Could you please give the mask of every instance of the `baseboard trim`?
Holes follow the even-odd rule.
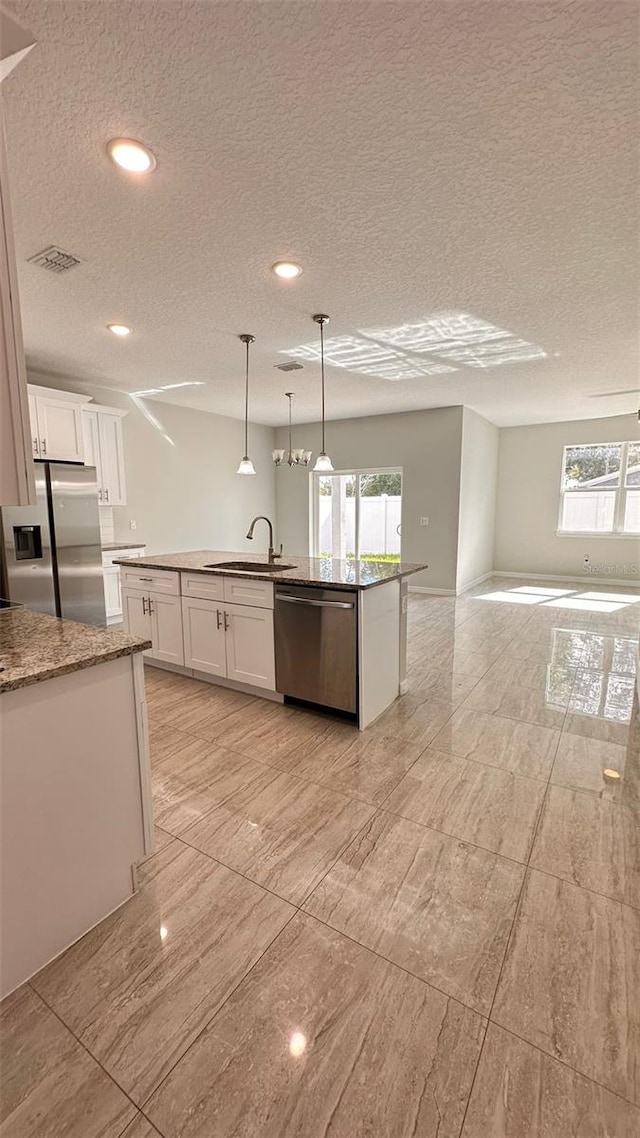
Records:
[[[463,587],[457,590],[456,595],[461,595],[480,584],[489,578],[494,575],[493,571],[489,571],[478,577],[467,584]]]
[[[586,589],[590,583],[605,585],[625,586],[631,588],[636,588],[640,587],[638,582],[628,578],[616,578],[602,577],[590,574],[579,576],[540,574],[536,572],[511,572],[494,570],[490,575],[494,577],[524,579],[534,578],[538,580],[584,584]]]
[[[409,585],[409,592],[412,593],[447,596],[455,596],[455,590],[438,588],[432,588],[420,586],[415,586]]]

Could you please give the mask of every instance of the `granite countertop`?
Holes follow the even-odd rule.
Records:
[[[138,568],[157,569],[269,580],[282,581],[292,584],[343,589],[365,589],[429,568],[424,564],[370,562],[314,558],[285,554],[279,560],[294,567],[287,570],[260,573],[253,571],[243,573],[241,569],[221,569],[208,567],[224,561],[242,561],[268,563],[267,555],[255,556],[248,553],[209,551],[205,550],[135,558],[130,560],[116,559],[115,564],[134,566]]]
[[[117,551],[138,548],[144,548],[146,542],[142,541],[138,541],[127,543],[117,542],[113,542],[102,545],[102,550],[105,552]]]
[[[0,693],[7,692],[51,678],[139,652],[151,647],[151,642],[122,632],[62,619],[24,609],[15,609],[0,613],[0,668]]]

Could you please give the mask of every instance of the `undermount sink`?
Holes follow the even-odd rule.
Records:
[[[261,563],[245,561],[233,561],[227,562],[208,564],[204,566],[205,568],[237,571],[244,572],[266,573],[279,572],[296,568],[297,566],[291,564],[277,563]]]

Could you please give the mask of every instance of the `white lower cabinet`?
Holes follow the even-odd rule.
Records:
[[[121,579],[119,566],[113,564],[114,560],[123,556],[137,558],[144,554],[145,546],[129,548],[125,551],[116,549],[103,551],[102,557],[106,615],[107,625],[123,622],[123,607],[121,591]]]
[[[227,678],[271,690],[275,689],[275,656],[273,610],[233,604],[224,606],[227,619],[226,645],[227,649]]]
[[[126,566],[122,570],[122,602],[124,623],[129,632],[152,640],[153,648],[145,654],[158,660],[182,666],[193,671],[275,692],[275,658],[273,588],[272,582],[248,583],[254,589],[253,604],[230,603],[228,599],[235,583],[232,579],[196,574],[179,574],[175,572]],[[240,580],[237,596],[247,587],[247,582]]]
[[[172,596],[159,593],[150,593],[149,601],[151,608],[151,624],[153,648],[149,654],[160,660],[180,665],[184,664],[184,656],[180,597]]]
[[[162,661],[179,665],[184,665],[181,601],[181,597],[157,592],[145,592],[122,588],[123,619],[128,631],[133,635],[152,640],[152,647],[145,655]]]
[[[120,574],[117,566],[107,568],[103,568],[103,574],[105,601],[105,606],[107,623],[113,623],[122,620],[122,603],[120,587]]]
[[[275,689],[275,670],[273,610],[199,599],[183,596],[182,600],[185,667],[269,690]]]
[[[224,620],[224,606],[205,600],[182,596],[182,603],[184,651],[185,666],[209,674],[226,677],[226,634]]]
[[[122,588],[123,621],[130,635],[147,639],[151,639],[151,617],[148,607],[148,598],[145,594]]]

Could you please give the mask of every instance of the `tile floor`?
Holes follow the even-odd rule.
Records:
[[[157,852],[142,865],[139,894],[1,1005],[1,1138],[513,1138],[636,1138],[640,1133],[640,725],[634,679],[640,616],[640,592],[596,589],[576,607],[577,586],[565,595],[544,583],[493,579],[460,598],[410,597],[409,692],[364,734],[336,719],[281,706],[149,668],[147,681],[157,835]]]

